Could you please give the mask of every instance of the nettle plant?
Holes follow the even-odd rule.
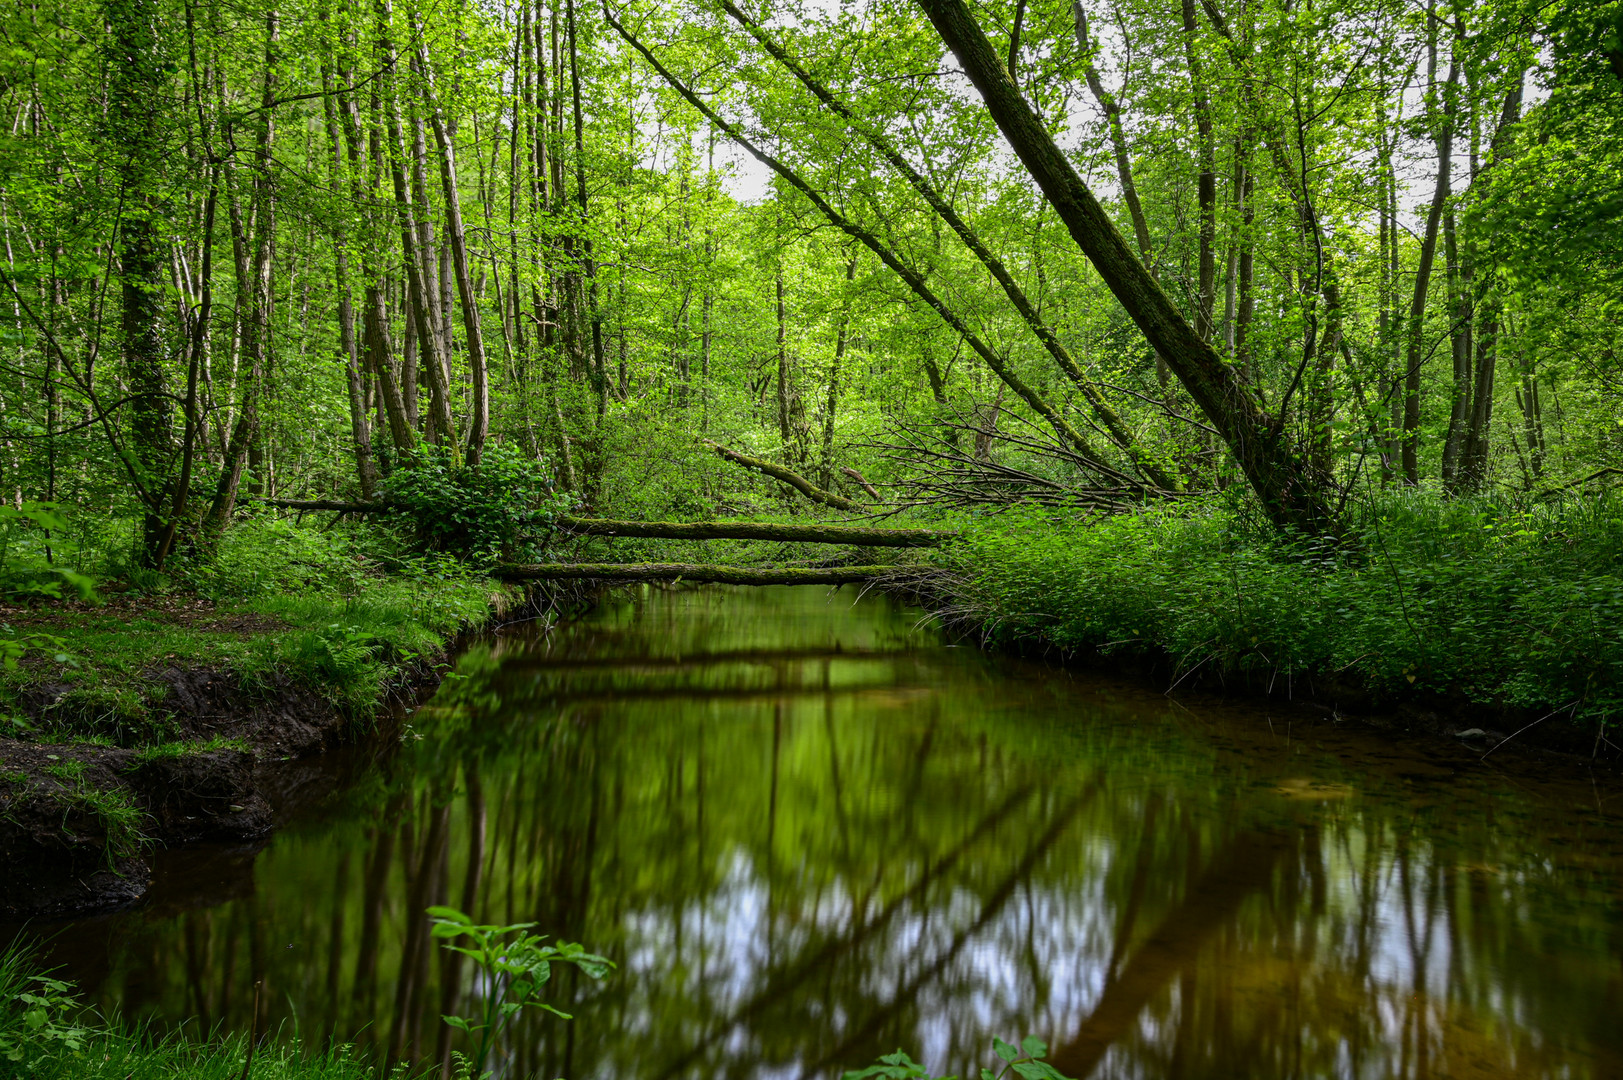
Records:
[[[417,453],[416,460],[395,470],[385,483],[385,499],[413,519],[418,544],[428,550],[448,553],[473,561],[493,562],[505,558],[533,560],[549,525],[569,508],[570,495],[555,490],[546,459],[532,459],[515,450],[498,445],[487,447],[477,465],[461,464],[446,447],[423,446]]]
[[[1018,1048],[995,1037],[993,1041],[994,1052],[1003,1063],[1000,1069],[984,1068],[979,1069],[979,1080],[1004,1080],[1011,1072],[1024,1080],[1069,1080],[1064,1075],[1042,1060],[1049,1053],[1047,1044],[1035,1036],[1027,1035]],[[879,1063],[862,1070],[844,1072],[842,1080],[957,1080],[957,1077],[938,1077],[924,1066],[912,1060],[905,1052],[899,1050],[880,1058]]]
[[[462,1075],[482,1080],[487,1074],[484,1066],[490,1053],[514,1019],[527,1008],[535,1007],[567,1020],[572,1016],[539,999],[551,976],[554,963],[572,966],[595,980],[605,977],[615,964],[601,956],[586,952],[582,945],[561,941],[548,945],[545,936],[526,933],[535,923],[505,925],[475,924],[469,916],[451,907],[437,906],[426,909],[433,921],[431,933],[447,949],[472,959],[483,982],[474,1000],[477,1006],[470,1016],[441,1016],[448,1025],[467,1034],[475,1043],[472,1054],[463,1058]],[[469,944],[454,943],[465,937]]]

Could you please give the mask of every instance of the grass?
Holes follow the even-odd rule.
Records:
[[[291,687],[317,691],[348,719],[365,720],[402,674],[420,662],[441,660],[448,641],[458,630],[506,609],[518,596],[441,557],[415,558],[387,555],[384,541],[367,546],[356,535],[268,518],[234,527],[214,558],[165,577],[125,574],[124,586],[135,580],[146,587],[105,606],[49,604],[23,609],[31,625],[19,625],[9,640],[23,641],[45,629],[59,649],[36,648],[0,674],[0,728],[34,729],[35,737],[146,749],[172,745],[181,733],[159,677],[166,669],[219,671],[245,693],[270,695]],[[43,696],[45,707],[27,703]]]
[[[1352,511],[1356,542],[1339,551],[1287,543],[1217,503],[1076,524],[1043,514],[969,522],[964,539],[943,552],[943,561],[965,581],[960,612],[980,623],[993,640],[1039,639],[1066,648],[1170,659],[1180,677],[1199,668],[1282,690],[1302,677],[1336,676],[1389,701],[1420,691],[1477,704],[1562,713],[1589,724],[1611,724],[1623,710],[1623,505],[1616,499],[1578,504],[1520,506],[1483,499],[1444,502],[1423,492],[1384,495]]]
[[[170,761],[196,754],[203,754],[226,750],[231,751],[247,752],[251,748],[242,740],[217,735],[204,740],[165,742],[143,748],[132,757],[129,768],[134,769],[159,761]]]
[[[238,1036],[193,1041],[179,1036],[159,1038],[144,1030],[126,1030],[88,1011],[68,984],[38,970],[27,942],[16,942],[0,952],[0,1080],[235,1080],[244,1075],[248,1040]],[[252,1076],[259,1080],[383,1080],[382,1071],[355,1057],[350,1047],[340,1046],[310,1051],[293,1042],[260,1046],[253,1055]],[[409,1080],[410,1073],[397,1069],[389,1080]]]
[[[120,787],[100,787],[87,781],[84,775],[86,768],[85,763],[65,761],[45,767],[45,773],[60,782],[58,788],[48,795],[63,808],[64,816],[77,811],[99,821],[104,839],[104,849],[109,867],[122,858],[135,855],[146,841],[147,815],[135,802],[130,792]]]

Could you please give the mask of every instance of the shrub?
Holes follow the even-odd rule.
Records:
[[[396,469],[385,484],[386,498],[411,517],[418,544],[425,550],[449,553],[474,562],[492,562],[502,558],[533,559],[541,547],[535,535],[568,507],[569,496],[554,491],[545,460],[532,460],[513,450],[498,445],[487,448],[478,466],[459,465],[445,448],[424,447],[414,463]]]

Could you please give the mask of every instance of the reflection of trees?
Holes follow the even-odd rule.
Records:
[[[246,1028],[254,979],[263,978],[270,1027],[358,1040],[379,1059],[445,1061],[456,1044],[437,1017],[480,990],[473,973],[429,939],[422,908],[447,901],[491,922],[538,921],[540,931],[586,941],[623,965],[604,985],[560,979],[555,1001],[578,1021],[526,1020],[503,1062],[508,1070],[576,1078],[830,1074],[900,1044],[963,1076],[994,1035],[1043,1034],[1068,1073],[1130,1077],[1622,1074],[1613,1022],[1623,985],[1616,963],[1618,857],[1603,834],[1572,841],[1598,868],[1590,878],[1561,871],[1525,805],[1497,794],[1429,804],[1406,786],[1383,792],[1379,773],[1329,777],[1365,788],[1349,797],[1297,801],[1279,793],[1302,762],[1129,716],[1126,708],[1085,702],[1074,684],[992,677],[971,652],[900,655],[907,623],[876,609],[776,608],[770,594],[743,604],[637,599],[602,615],[606,625],[488,654],[414,721],[426,737],[393,763],[393,777],[333,816],[287,832],[254,864],[240,898],[159,921],[108,924],[120,943],[103,996],[129,1014]]]

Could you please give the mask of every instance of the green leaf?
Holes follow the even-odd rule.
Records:
[[[1048,1046],[1044,1041],[1033,1035],[1027,1035],[1021,1042],[1021,1046],[1027,1055],[1033,1058],[1040,1059],[1046,1057],[1048,1052]]]
[[[998,1038],[994,1038],[994,1049],[998,1056],[1006,1062],[1012,1063],[1021,1057],[1021,1053],[1016,1047]]]

